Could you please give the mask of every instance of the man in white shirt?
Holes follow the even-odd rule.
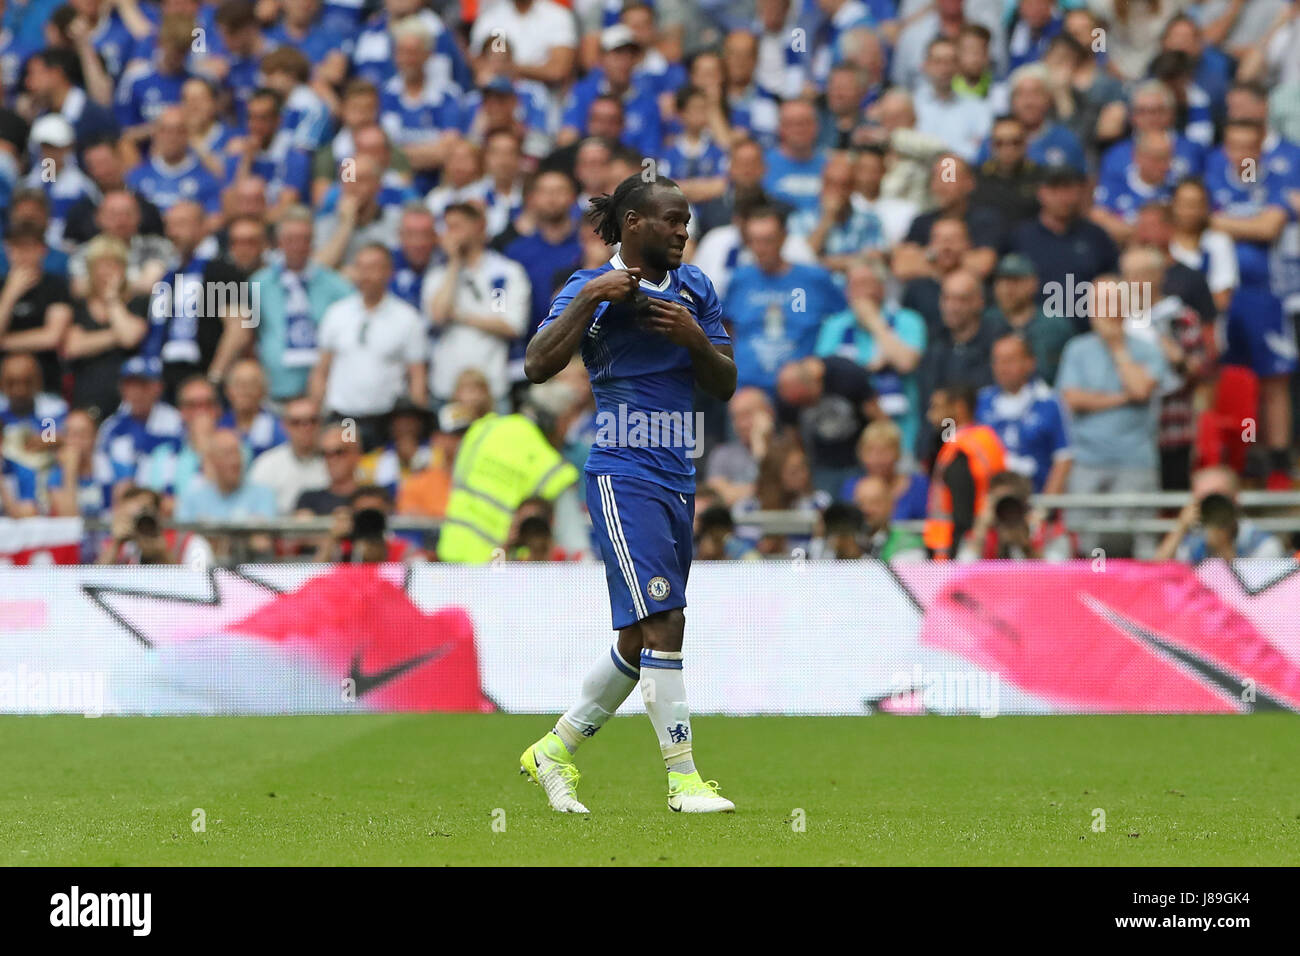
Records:
[[[253,461],[248,474],[249,482],[270,488],[275,494],[277,510],[282,516],[291,514],[300,494],[306,490],[327,488],[330,483],[329,474],[319,448],[320,416],[318,406],[306,396],[289,400],[285,405],[282,420],[290,439],[264,452]]]
[[[953,90],[953,80],[957,73],[957,55],[955,41],[938,36],[929,44],[925,64],[925,80],[918,86],[914,100],[917,118],[916,130],[938,137],[953,151],[969,162],[973,160],[992,125],[992,116],[989,107],[983,100],[959,95]]]
[[[378,442],[385,417],[404,390],[418,403],[424,400],[427,386],[426,345],[423,323],[417,311],[388,291],[392,270],[392,255],[384,245],[373,244],[362,247],[354,262],[358,292],[331,305],[322,318],[318,336],[319,360],[312,374],[308,394],[330,413],[357,421],[363,444],[368,447]]]
[[[564,82],[571,76],[576,59],[578,42],[576,21],[571,11],[550,0],[497,0],[481,12],[475,21],[470,36],[470,50],[483,50],[485,42],[498,37],[508,42],[519,77],[552,85]],[[481,62],[475,64],[476,69],[484,66]]]
[[[450,401],[458,378],[465,369],[477,369],[485,375],[495,403],[502,403],[508,392],[507,362],[510,342],[523,334],[527,327],[531,302],[531,285],[522,265],[486,247],[485,213],[471,202],[449,205],[444,214],[443,248],[447,255],[447,263],[430,271],[424,283],[423,310],[434,329],[431,393],[440,402]]]

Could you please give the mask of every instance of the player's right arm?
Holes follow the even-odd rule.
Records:
[[[597,310],[602,303],[628,300],[634,296],[639,286],[640,269],[608,270],[580,284],[571,280],[555,299],[550,317],[529,342],[526,350],[524,368],[527,379],[534,384],[545,382],[567,366],[578,347]]]

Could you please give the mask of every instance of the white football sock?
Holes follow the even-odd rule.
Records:
[[[614,644],[607,654],[602,655],[584,679],[579,699],[557,722],[555,730],[572,755],[583,741],[592,737],[617,710],[636,685],[639,674],[636,666],[625,661]]]
[[[641,687],[646,709],[657,734],[665,763],[668,771],[688,774],[694,772],[689,709],[687,703],[682,667],[683,653],[643,649],[641,655]]]

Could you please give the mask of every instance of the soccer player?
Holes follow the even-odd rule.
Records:
[[[679,812],[731,812],[735,804],[719,795],[717,782],[703,780],[693,763],[691,727],[683,677],[684,594],[693,551],[694,469],[689,456],[694,386],[726,401],[735,391],[737,374],[716,291],[699,268],[681,263],[690,215],[687,200],[674,182],[662,177],[647,182],[637,174],[622,181],[612,193],[592,199],[590,215],[606,245],[621,244],[618,253],[597,269],[576,271],[559,293],[525,352],[525,373],[531,382],[542,383],[562,370],[579,347],[590,376],[600,421],[682,421],[670,441],[642,441],[635,427],[611,440],[599,437],[586,463],[587,499],[604,560],[617,641],[585,677],[579,699],[548,733],[521,754],[521,770],[542,786],[554,810],[587,813],[575,794],[579,775],[572,757],[582,742],[598,731],[640,681],[646,711],[654,726],[669,776],[668,807]]]

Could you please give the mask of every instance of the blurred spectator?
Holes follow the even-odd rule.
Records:
[[[125,390],[119,395],[119,377],[125,375],[128,366],[138,375],[152,376],[156,371],[158,396],[162,393],[162,365],[155,359],[147,360],[135,354],[148,333],[148,299],[142,295],[127,299],[128,250],[118,239],[100,235],[84,247],[88,289],[86,299],[74,302],[72,321],[63,344],[62,357],[72,375],[72,404],[84,408],[100,419],[116,408]],[[158,424],[164,432],[180,425],[178,419],[170,425]],[[139,416],[147,416],[149,406],[141,403]]]
[[[775,425],[772,403],[765,392],[758,388],[750,386],[738,389],[728,403],[732,439],[716,446],[710,452],[706,461],[704,471],[708,485],[717,491],[725,505],[729,506],[753,494],[758,472],[758,463],[763,459]]]
[[[786,236],[783,216],[775,209],[754,210],[745,222],[744,243],[754,257],[754,264],[737,268],[723,302],[723,313],[731,320],[739,385],[756,385],[771,392],[775,387],[778,368],[787,362],[813,354],[821,318],[845,308],[844,296],[827,271],[818,266],[786,262],[782,251]]]
[[[399,228],[398,246],[393,254],[393,277],[390,284],[390,291],[413,308],[419,308],[422,299],[425,274],[432,269],[439,254],[438,239],[433,214],[419,202],[405,204],[403,208]]]
[[[1297,369],[1297,347],[1294,321],[1278,293],[1293,281],[1300,288],[1291,269],[1300,270],[1300,250],[1279,244],[1288,223],[1297,215],[1289,190],[1296,181],[1295,169],[1288,178],[1266,168],[1263,151],[1267,131],[1263,125],[1253,120],[1231,120],[1225,125],[1220,178],[1211,185],[1212,227],[1229,235],[1235,241],[1241,282],[1230,303],[1225,330],[1226,342],[1222,357],[1224,363],[1249,367],[1260,379],[1261,436],[1269,458],[1269,488],[1290,489],[1292,426],[1289,381]]]
[[[1278,559],[1286,557],[1285,548],[1276,537],[1263,531],[1242,515],[1236,501],[1239,490],[1239,479],[1233,471],[1225,466],[1213,466],[1196,471],[1191,480],[1191,497],[1178,516],[1177,525],[1167,533],[1155,555],[1153,560],[1176,560],[1196,564],[1211,557],[1230,561],[1237,558]]]
[[[345,504],[359,485],[359,464],[362,454],[354,426],[336,422],[326,425],[320,437],[319,448],[326,470],[328,479],[322,486],[306,488],[299,496],[294,506],[295,513],[300,516],[329,515]]]
[[[1071,464],[1071,451],[1065,423],[1066,416],[1055,393],[1036,373],[1035,359],[1030,344],[1022,334],[1012,333],[997,339],[991,352],[994,383],[979,390],[976,408],[976,420],[996,431],[1005,449],[1005,463],[1008,470],[1027,477],[1034,493],[1059,494],[1064,492]]]
[[[75,136],[72,125],[61,114],[47,114],[33,123],[29,142],[38,149],[38,156],[24,182],[28,188],[43,190],[49,201],[50,214],[45,233],[46,242],[53,248],[65,248],[64,229],[66,215],[79,202],[98,193],[97,186],[79,169],[75,154]]]
[[[476,18],[470,36],[470,49],[482,50],[490,37],[502,37],[509,43],[520,77],[558,86],[572,77],[578,42],[572,13],[550,0],[515,0],[510,3],[498,3],[487,8]],[[481,56],[475,67],[483,61]]]
[[[1031,490],[1028,477],[1016,472],[1008,471],[992,475],[984,506],[970,534],[962,543],[958,551],[957,560],[964,562],[984,560],[1028,560],[1065,561],[1075,556],[1074,538],[1059,520],[1048,521],[1042,513],[1032,507],[1029,500]]]
[[[634,83],[633,68],[643,52],[641,44],[631,29],[622,23],[607,27],[601,34],[599,66],[592,70],[572,88],[564,109],[563,124],[556,141],[563,146],[592,133],[586,126],[590,105],[597,96],[612,96],[622,102],[624,119],[622,141],[645,156],[657,157],[662,137],[657,91],[653,86]]]
[[[387,521],[392,509],[392,499],[383,488],[371,485],[364,485],[357,488],[349,497],[346,503],[334,509],[331,531],[317,548],[315,560],[323,562],[349,562],[364,563],[407,562],[419,559],[420,553],[409,542],[389,529]]]
[[[449,401],[459,373],[468,368],[479,369],[487,376],[494,400],[503,402],[509,385],[507,360],[511,341],[527,331],[531,294],[528,276],[517,262],[486,247],[485,216],[479,207],[465,202],[447,208],[442,243],[447,258],[445,265],[435,267],[427,276],[422,307],[438,337],[434,345],[430,391],[439,402]]]
[[[532,296],[526,333],[530,337],[547,314],[554,292],[553,278],[556,272],[574,263],[582,253],[578,230],[573,217],[578,187],[572,177],[561,170],[541,170],[534,175],[527,186],[524,212],[493,246],[500,252],[524,267]]]
[[[49,47],[32,55],[26,65],[25,88],[31,94],[33,106],[42,114],[59,114],[72,124],[77,142],[85,143],[100,137],[117,138],[119,130],[117,121],[110,109],[88,96],[86,90],[76,82],[83,75],[75,53],[69,50]]]
[[[920,314],[925,321],[927,345],[947,339],[949,334],[942,320],[941,299],[942,282],[963,269],[962,264],[970,250],[968,229],[963,220],[955,218],[938,219],[930,229],[929,241],[922,258],[922,271],[903,282],[900,304]],[[901,278],[897,260],[909,256],[901,247],[896,247],[894,254],[895,263],[892,270],[896,278]]]
[[[869,373],[880,411],[898,423],[908,447],[915,445],[920,421],[920,390],[918,370],[926,348],[926,321],[914,311],[885,301],[884,268],[875,263],[856,263],[847,268],[845,292],[849,299],[849,309],[824,319],[816,344],[816,354],[821,356],[838,355],[861,365]]]
[[[857,152],[854,168],[854,201],[862,208],[875,212],[880,219],[885,241],[890,248],[903,239],[909,230],[917,212],[917,206],[909,200],[883,196],[882,190],[887,164],[886,150],[879,146],[869,146]]]
[[[1165,201],[1171,197],[1174,184],[1172,180],[1173,142],[1169,133],[1150,132],[1139,135],[1135,144],[1133,163],[1125,172],[1124,179],[1099,184],[1094,194],[1094,204],[1091,215],[1092,220],[1104,228],[1116,243],[1126,243],[1131,236],[1138,211],[1145,203]]]
[[[389,248],[396,246],[401,216],[400,206],[381,204],[381,170],[377,162],[369,156],[357,156],[353,162],[353,175],[342,180],[336,210],[315,221],[313,243],[316,250],[314,258],[317,263],[331,269],[341,268],[356,262],[365,246],[380,245]]]
[[[0,422],[6,427],[3,455],[41,474],[52,463],[55,442],[63,427],[68,408],[67,403],[58,395],[43,391],[40,365],[31,354],[15,353],[0,358]]]
[[[934,210],[917,216],[913,221],[903,244],[898,247],[894,257],[894,270],[904,279],[929,273],[929,263],[916,260],[924,255],[923,249],[931,244],[934,225],[941,219],[959,219],[965,223],[970,247],[962,256],[962,266],[983,280],[990,274],[997,260],[998,250],[1003,246],[1005,229],[1001,213],[995,208],[973,204],[975,180],[968,164],[959,157],[947,154],[936,159],[931,171],[930,194],[936,206]]]
[[[1073,494],[1148,492],[1159,490],[1158,438],[1160,395],[1175,390],[1179,384],[1158,345],[1125,332],[1122,308],[1127,292],[1113,276],[1102,276],[1094,285],[1089,309],[1092,332],[1071,339],[1063,353],[1056,386],[1070,415],[1070,433],[1074,454],[1067,490]],[[1078,526],[1088,516],[1138,517],[1143,513],[1138,509],[1091,509],[1082,515],[1066,515],[1071,526]],[[1089,556],[1098,543],[1097,535],[1080,533],[1080,551]],[[1138,557],[1149,557],[1154,543],[1141,536],[1133,545]],[[1106,553],[1122,553],[1121,547],[1110,543]]]
[[[228,408],[217,423],[217,427],[233,429],[239,434],[252,456],[256,457],[287,440],[288,436],[277,414],[267,406],[267,387],[265,375],[256,359],[246,358],[237,361],[231,368],[225,380],[225,396]]]
[[[997,118],[993,124],[990,139],[990,157],[978,166],[975,189],[970,196],[970,202],[976,208],[991,208],[1000,210],[1004,222],[1018,222],[1036,216],[1038,211],[1037,191],[1042,177],[1042,169],[1027,157],[1028,136],[1022,123],[1014,116],[1006,115]]]
[[[1168,86],[1158,80],[1148,80],[1134,85],[1130,97],[1131,136],[1113,146],[1103,154],[1099,174],[1100,181],[1106,183],[1122,181],[1126,170],[1131,166],[1138,137],[1145,133],[1160,132],[1172,135],[1174,143],[1173,175],[1176,180],[1201,173],[1206,159],[1204,146],[1185,137],[1176,128],[1176,99]]]
[[[351,284],[338,273],[310,262],[313,215],[307,207],[293,207],[283,216],[276,228],[278,258],[254,274],[250,280],[259,290],[260,318],[257,327],[257,354],[268,379],[271,399],[281,401],[306,392],[310,373],[319,360],[318,341],[319,327],[327,310],[352,292]]]
[[[838,273],[843,272],[850,263],[865,255],[881,255],[887,248],[882,220],[854,190],[854,161],[848,153],[830,153],[824,166],[820,209],[816,212],[805,211],[792,215],[787,223],[791,234],[803,236],[823,267]]]
[[[1040,285],[1034,263],[1021,253],[1013,253],[1003,257],[994,272],[993,281],[994,303],[997,315],[1014,331],[1024,337],[1031,350],[1037,372],[1049,385],[1054,382],[1061,354],[1067,341],[1075,334],[1073,322],[1063,316],[1055,314],[1048,316],[1039,303]]]
[[[127,186],[160,209],[166,209],[183,200],[197,202],[209,217],[209,226],[219,226],[220,202],[220,183],[201,163],[190,146],[184,111],[180,106],[169,106],[160,111],[150,127],[148,160],[143,161],[128,173],[126,179]]]
[[[1197,313],[1176,296],[1167,295],[1162,287],[1169,256],[1162,248],[1132,245],[1121,257],[1121,275],[1131,294],[1138,291],[1141,301],[1132,304],[1124,325],[1127,333],[1147,340],[1159,346],[1178,385],[1173,390],[1162,392],[1159,421],[1161,490],[1186,490],[1189,486],[1197,416],[1194,403],[1198,388],[1213,376],[1214,364],[1208,340],[1213,331],[1204,329]]]
[[[743,522],[743,515],[755,511],[794,511],[820,513],[832,502],[832,495],[814,487],[809,460],[796,436],[781,436],[769,443],[767,453],[761,461],[754,495],[738,502],[733,511]],[[737,527],[736,534],[741,540],[756,545],[758,552],[766,557],[791,555],[793,549],[800,548],[806,556],[812,534],[762,535],[756,526]]]
[[[1042,285],[1044,299],[1054,292],[1072,297],[1072,290],[1106,272],[1113,272],[1118,266],[1118,248],[1101,227],[1083,217],[1087,202],[1085,179],[1081,174],[1069,166],[1055,166],[1048,169],[1038,192],[1040,212],[1036,219],[1023,222],[1010,233],[1008,251],[1019,252],[1033,262]],[[1076,327],[1084,317],[1075,316]]]
[[[126,486],[118,494],[111,510],[110,530],[95,560],[95,564],[110,565],[181,564],[191,569],[202,570],[214,564],[214,555],[210,545],[201,535],[162,528],[161,496],[151,489],[135,486]]]
[[[1094,13],[1108,24],[1107,39],[1108,63],[1123,81],[1133,81],[1142,76],[1167,22],[1186,5],[1186,0],[1150,0],[1140,3],[1123,0],[1088,0],[1087,5]]]
[[[878,419],[869,424],[857,438],[856,453],[859,469],[852,474],[838,490],[837,497],[842,500],[853,500],[856,486],[863,477],[874,476],[884,481],[890,493],[893,518],[897,520],[922,520],[927,515],[928,477],[904,461],[902,433],[896,424],[890,420]]]
[[[817,145],[818,124],[815,108],[807,101],[793,100],[781,104],[778,131],[779,144],[766,152],[765,158],[766,173],[762,184],[765,191],[775,200],[796,210],[816,212],[820,201],[821,179],[827,158],[827,152]]]
[[[202,475],[184,487],[177,490],[176,519],[181,522],[202,521],[242,521],[250,519],[275,517],[277,513],[275,495],[270,489],[246,480],[244,449],[238,433],[229,428],[218,428],[208,440],[204,455]]]
[[[695,560],[753,560],[759,557],[753,547],[735,536],[735,523],[729,508],[719,503],[702,510],[698,518],[695,540]]]
[[[925,560],[926,554],[922,537],[914,532],[894,527],[892,522],[898,518],[890,480],[870,474],[859,479],[854,483],[851,499],[863,518],[862,532],[864,556],[887,562]]]
[[[925,527],[924,543],[936,560],[953,558],[984,507],[992,476],[1004,470],[1005,453],[1000,440],[991,428],[974,422],[976,398],[974,389],[967,385],[957,385],[937,389],[932,393],[928,413],[930,423],[942,439],[935,461],[929,488],[929,512]]]
[[[36,472],[0,453],[0,515],[10,518],[27,517],[38,513],[38,485]],[[0,419],[0,449],[2,449],[5,429],[4,422]]]
[[[157,234],[144,227],[142,216],[143,203],[130,189],[116,188],[106,192],[94,212],[94,226],[99,235],[117,240],[124,245],[126,252],[126,288],[128,297],[150,294],[156,283],[164,278],[175,253],[171,243],[161,235],[163,222],[155,207],[149,206],[158,218]],[[88,253],[93,243],[89,242],[79,247],[68,259],[68,272],[73,293],[80,296],[90,296]]]
[[[136,482],[164,495],[164,506],[170,505],[201,473],[210,441],[217,428],[220,409],[216,387],[202,376],[194,376],[181,384],[177,391],[178,410],[184,427],[179,442],[159,444],[142,460],[135,472]]]
[[[692,261],[710,277],[720,298],[725,301],[733,277],[737,268],[754,264],[755,257],[745,238],[746,223],[753,214],[768,214],[773,208],[766,194],[758,186],[737,191],[734,195],[732,222],[712,228],[707,232],[695,250]],[[811,264],[816,263],[816,257],[805,238],[787,232],[781,246],[781,258],[788,263]]]
[[[107,515],[112,503],[113,492],[120,479],[103,453],[95,450],[96,426],[90,415],[79,409],[73,409],[66,415],[55,455],[55,462],[46,475],[45,488],[48,513],[57,516],[80,516],[93,519]]]
[[[286,441],[263,452],[253,460],[248,472],[248,482],[269,488],[275,495],[278,515],[290,515],[304,492],[327,487],[331,481],[319,444],[321,422],[318,408],[309,398],[299,397],[285,402],[283,422],[288,437]]]
[[[72,321],[71,297],[66,281],[46,271],[43,263],[47,249],[41,227],[30,220],[13,220],[3,240],[10,269],[0,288],[0,353],[23,353],[31,355],[37,362],[42,379],[53,390],[62,391],[62,372],[58,350]]]
[[[1226,313],[1240,279],[1236,248],[1231,238],[1221,231],[1210,228],[1210,196],[1204,182],[1188,179],[1179,183],[1173,192],[1170,205],[1173,234],[1168,246],[1170,255],[1179,263],[1204,275],[1218,313]]]
[[[951,39],[941,36],[929,41],[924,66],[925,80],[917,86],[914,99],[917,118],[916,130],[942,139],[947,147],[968,162],[974,158],[992,125],[992,115],[987,105],[978,98],[960,95],[954,89],[954,79],[957,74],[957,44]]]
[[[925,376],[930,389],[963,386],[979,389],[993,382],[991,355],[994,342],[1009,330],[998,314],[985,312],[982,286],[976,276],[962,269],[944,278],[940,300],[941,317],[946,336],[933,344],[928,351]]]
[[[396,497],[399,484],[411,475],[428,467],[431,460],[430,434],[434,423],[433,416],[425,406],[417,405],[405,396],[401,396],[390,413],[385,430],[387,441],[383,446],[365,454],[359,464],[360,479],[365,483],[383,487],[391,497]]]
[[[856,438],[870,421],[883,418],[870,374],[854,360],[832,355],[825,358],[810,356],[783,366],[777,376],[778,407],[777,420],[783,427],[797,430],[809,454],[815,488],[833,497],[855,470]]]
[[[541,516],[533,515],[520,522],[514,545],[510,552],[510,560],[539,562],[552,560],[551,555],[554,546],[549,522]]]
[[[101,231],[116,235],[128,243],[138,234],[141,238],[148,237],[156,244],[162,244],[163,223],[160,212],[155,206],[130,191],[126,185],[126,166],[122,157],[122,148],[112,139],[88,140],[82,148],[81,163],[97,188],[96,193],[82,198],[71,206],[65,218],[64,241],[83,245]],[[110,195],[124,192],[131,196],[135,203],[130,228],[113,228],[116,224],[112,216],[102,221],[99,216],[99,209]],[[160,261],[167,257],[157,252],[154,257]]]

